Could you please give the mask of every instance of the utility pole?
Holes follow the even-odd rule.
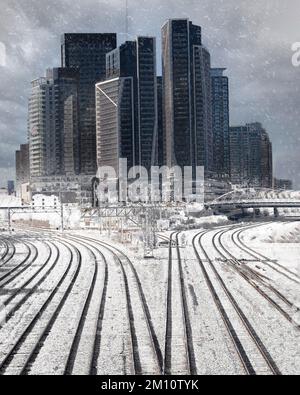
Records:
[[[143,223],[142,227],[143,227],[144,249],[144,256],[145,258],[149,258],[153,257],[153,254],[156,242],[156,237],[154,224],[155,220],[154,215],[154,211],[153,207],[145,207],[145,211],[143,217]]]
[[[61,188],[59,192],[60,204],[60,211],[61,227],[61,231],[63,234],[64,230],[64,210],[62,198],[62,191]]]
[[[8,228],[9,234],[13,233],[11,231],[11,211],[9,207],[8,210]]]
[[[100,204],[99,202],[97,213],[98,211],[98,224],[100,236],[102,233],[102,223],[100,211]]]

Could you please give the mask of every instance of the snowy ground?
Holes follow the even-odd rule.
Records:
[[[256,270],[260,271],[270,278],[276,287],[293,302],[296,307],[300,308],[300,222],[287,222],[285,223],[274,223],[257,228],[249,229],[242,234],[242,240],[256,251],[270,259],[269,265],[263,265],[259,263],[252,263]],[[295,312],[295,319],[300,325],[300,316]]]
[[[7,318],[0,328],[0,374],[128,374],[191,373],[215,375],[270,374],[300,374],[299,292],[300,278],[300,264],[299,223],[229,224],[223,221],[209,226],[203,221],[197,230],[178,232],[179,248],[175,244],[177,232],[165,232],[160,240],[164,242],[154,253],[152,258],[145,258],[138,238],[127,244],[120,243],[120,234],[100,235],[98,231],[77,231],[64,233],[36,230],[21,230],[11,236],[1,233],[0,238],[0,295],[1,317]],[[167,241],[172,236],[171,260]]]

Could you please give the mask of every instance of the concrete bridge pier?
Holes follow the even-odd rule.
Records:
[[[262,216],[261,215],[261,210],[259,209],[254,209],[253,212],[254,218]]]
[[[274,207],[274,217],[277,218],[279,217],[279,212],[278,208]]]

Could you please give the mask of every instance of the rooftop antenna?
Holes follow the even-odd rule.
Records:
[[[125,0],[125,8],[126,6],[125,15],[125,26],[126,40],[130,39],[129,38],[129,0]]]

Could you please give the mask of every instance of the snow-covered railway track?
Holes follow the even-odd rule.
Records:
[[[8,261],[10,260],[9,255],[10,249],[12,250],[11,257],[13,257],[15,249],[15,248],[14,244],[10,242],[11,241],[6,238],[1,238],[1,240],[3,251],[1,254],[0,261],[0,268],[5,265],[6,261],[7,262],[6,258],[8,257]]]
[[[197,375],[197,370],[193,344],[192,329],[189,315],[182,262],[179,244],[179,236],[180,232],[175,232],[170,235],[169,244],[168,282],[167,299],[166,331],[165,338],[165,347],[164,374],[168,375],[175,374],[182,374]],[[173,236],[175,239],[175,245],[177,257],[174,259],[172,254],[173,246]],[[174,300],[177,296],[178,300]]]
[[[23,245],[27,248],[27,254],[23,260],[11,268],[9,268],[3,273],[5,274],[0,275],[0,289],[2,289],[6,286],[11,283],[27,270],[32,267],[32,266],[37,259],[38,255],[38,251],[35,245],[27,241],[23,241]],[[16,255],[16,250],[14,250],[14,254],[12,257]],[[7,261],[6,264],[7,266]]]
[[[107,261],[102,252],[90,243],[83,242],[81,237],[79,238],[69,236],[66,236],[69,240],[74,241],[78,245],[88,248],[93,258],[94,265],[93,266],[93,274],[89,288],[84,298],[84,302],[82,306],[81,312],[78,318],[77,328],[74,336],[64,372],[65,375],[72,375],[76,368],[76,364],[81,341],[83,336],[83,332],[85,328],[86,318],[88,316],[91,306],[93,297],[94,298],[99,301],[97,309],[97,316],[92,329],[92,346],[87,350],[88,358],[85,355],[85,360],[88,360],[88,365],[86,374],[93,375],[97,375],[97,360],[99,355],[99,351],[101,339],[101,330],[107,289],[108,275],[108,268]],[[98,277],[99,275],[99,265],[100,263],[104,265],[103,275],[101,281],[102,283],[100,292],[98,296],[95,295]],[[101,258],[99,259],[96,254]]]
[[[49,232],[51,243],[56,240],[65,245],[72,246],[76,251],[78,263],[76,271],[58,306],[53,310],[51,301],[59,294],[59,290],[70,269],[70,265],[74,263],[74,255],[70,248],[72,257],[66,272],[37,313],[33,316],[30,322],[25,323],[25,329],[17,338],[15,342],[0,363],[0,375],[12,371],[22,375],[30,374],[32,366],[40,362],[35,360],[43,350],[44,345],[56,321],[60,317],[60,312],[69,296],[78,276],[82,261],[82,257],[80,251],[77,247],[81,246],[88,249],[94,260],[94,270],[89,288],[80,301],[80,313],[77,318],[76,329],[72,335],[72,343],[63,369],[59,367],[60,374],[71,374],[80,370],[77,360],[84,351],[84,365],[89,359],[89,368],[83,374],[98,374],[97,364],[100,350],[101,330],[105,305],[105,300],[107,289],[108,267],[101,250],[110,251],[120,266],[122,273],[128,310],[128,320],[131,332],[132,352],[132,372],[136,374],[148,374],[161,373],[162,367],[162,356],[159,345],[153,326],[148,306],[136,270],[128,257],[114,246],[89,238],[67,234],[62,237],[57,232]],[[91,301],[93,294],[97,301],[98,310],[93,333],[92,352],[86,345],[87,341],[82,338],[86,318],[89,313]],[[7,321],[13,317],[15,312],[23,306],[23,302],[27,301],[42,283],[44,278],[43,276],[30,291],[28,295],[24,296],[12,310],[8,312]],[[104,267],[102,294],[94,295],[96,280],[98,276],[99,255]],[[21,367],[18,361],[16,366],[13,359],[20,354],[26,355],[26,360]],[[32,341],[32,333],[37,332],[36,327],[43,330],[39,332],[38,339],[34,336]],[[43,325],[39,325],[40,317],[48,316]],[[56,259],[59,260],[59,250]],[[30,235],[36,234],[33,230]],[[30,342],[32,347],[27,347]],[[26,285],[30,284],[28,279]]]
[[[300,285],[300,276],[296,273],[290,270],[286,267],[275,261],[254,250],[244,243],[242,239],[242,235],[246,230],[257,227],[257,225],[253,226],[249,227],[244,227],[235,231],[231,236],[232,241],[239,249],[243,251],[249,256],[261,263],[269,267],[286,278]],[[264,226],[264,224],[260,226]]]
[[[9,262],[14,256],[16,252],[16,248],[14,243],[13,243],[11,239],[7,238],[3,238],[2,240],[4,244],[5,248],[3,255],[1,256],[0,263],[0,268],[1,268]]]
[[[268,374],[277,375],[282,375],[275,362],[269,353],[265,346],[238,303],[229,290],[216,268],[213,261],[209,256],[202,243],[203,237],[211,231],[206,231],[200,233],[193,238],[193,247],[206,282],[234,345],[238,356],[244,368],[246,374],[253,375],[264,375]],[[201,258],[198,248],[200,246],[201,253],[204,258]]]
[[[11,319],[24,304],[37,290],[55,268],[59,260],[60,254],[58,247],[54,243],[50,242],[44,242],[49,249],[48,255],[44,261],[40,266],[38,270],[31,275],[18,287],[12,290],[9,294],[9,296],[2,301],[3,304],[6,308],[6,323]],[[54,261],[50,264],[50,260],[54,257]],[[48,269],[49,263],[50,267]]]
[[[149,309],[142,287],[141,283],[136,270],[132,262],[121,250],[114,246],[103,241],[96,240],[88,237],[79,237],[86,242],[91,242],[101,248],[110,252],[118,263],[121,269],[123,279],[126,298],[127,309],[127,313],[130,327],[131,343],[133,362],[132,372],[135,374],[162,374],[163,359],[161,351],[153,325]]]
[[[21,333],[19,333],[14,342],[0,359],[0,375],[5,374],[7,370],[16,374],[24,375],[29,373],[30,369],[41,349],[50,331],[73,287],[80,271],[81,263],[81,255],[79,250],[75,249],[75,255],[71,248],[65,243],[63,243],[70,253],[70,259],[66,268],[61,276],[44,302],[34,313],[29,315],[29,319],[25,322]],[[59,300],[58,304],[51,305],[56,296]],[[75,264],[75,268],[72,274],[71,271]],[[70,282],[68,276],[71,272]],[[22,363],[18,360],[21,359]]]
[[[227,232],[231,232],[231,229],[223,230],[215,234],[213,238],[213,244],[215,249],[226,262],[249,284],[266,300],[276,309],[279,311],[282,316],[290,322],[293,323],[293,315],[295,312],[294,304],[290,301],[280,292],[270,284],[258,273],[254,270],[242,264],[224,244],[222,238]]]

